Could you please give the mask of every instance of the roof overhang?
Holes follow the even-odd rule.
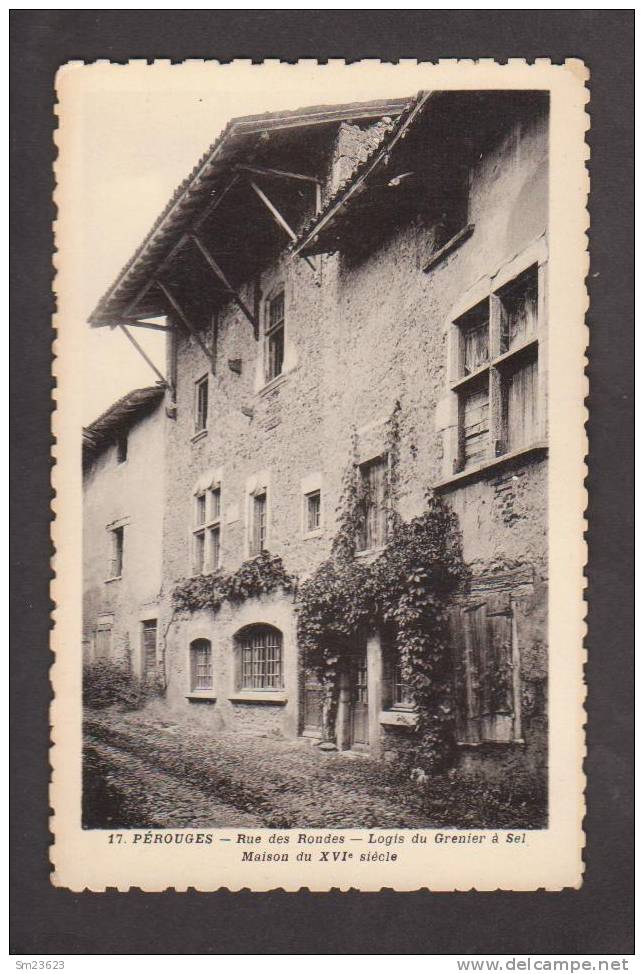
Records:
[[[388,164],[392,153],[424,112],[435,93],[428,91],[421,91],[398,117],[395,123],[369,156],[338,189],[321,213],[316,216],[303,231],[293,247],[293,252],[302,256],[310,255],[335,249],[336,227],[344,212],[350,208],[355,200],[367,190]]]
[[[179,187],[142,243],[93,311],[89,320],[92,327],[114,326],[127,321],[128,317],[148,318],[166,314],[168,309],[153,286],[156,275],[171,263],[185,245],[194,226],[212,213],[242,178],[244,164],[252,165],[255,148],[266,141],[278,145],[293,138],[293,130],[311,132],[346,122],[366,122],[389,116],[396,119],[408,104],[408,98],[331,106],[321,106],[290,112],[245,117],[232,120]]]

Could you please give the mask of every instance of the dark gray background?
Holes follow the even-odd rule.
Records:
[[[182,953],[604,953],[627,954],[633,951],[633,323],[633,120],[634,14],[633,10],[521,11],[68,11],[11,11],[11,162],[12,166],[11,351],[11,512],[12,952],[17,954]],[[591,69],[591,144],[590,402],[589,661],[586,878],[582,890],[559,893],[373,894],[128,893],[76,894],[50,887],[48,877],[48,683],[50,444],[52,268],[54,73],[66,60],[152,58],[330,58],[435,59],[458,57],[582,58]]]

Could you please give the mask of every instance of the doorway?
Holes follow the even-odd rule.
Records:
[[[369,746],[369,712],[368,689],[368,673],[366,644],[362,644],[351,661],[350,680],[350,747],[358,749],[365,748]]]

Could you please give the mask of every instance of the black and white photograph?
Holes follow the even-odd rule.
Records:
[[[540,828],[547,823],[547,365],[548,95],[537,91],[423,91],[397,97],[232,117],[176,191],[89,317],[89,328],[103,329],[118,381],[118,361],[139,354],[146,384],[115,399],[83,432],[83,682],[85,727],[84,825],[89,828],[219,826]],[[180,137],[181,125],[168,119],[168,144]],[[156,167],[152,154],[135,178]]]
[[[59,73],[62,181],[60,287],[63,309],[61,422],[73,447],[59,464],[63,519],[74,504],[59,574],[79,653],[56,659],[76,682],[58,698],[82,700],[82,777],[61,788],[86,837],[105,846],[212,843],[243,864],[317,864],[318,846],[351,845],[331,853],[363,865],[395,863],[424,843],[442,860],[436,883],[451,883],[448,848],[481,845],[495,858],[556,835],[563,812],[574,822],[570,858],[581,850],[581,714],[578,704],[582,628],[583,504],[583,253],[561,240],[583,241],[583,200],[551,178],[553,141],[574,137],[582,161],[584,68],[571,66],[404,68],[273,66],[68,65]],[[571,770],[568,789],[552,793],[554,740],[559,764]],[[555,82],[579,109],[552,117]],[[569,474],[550,469],[553,429]],[[558,731],[549,703],[553,693],[565,705]],[[552,479],[570,489],[553,502]],[[552,660],[565,671],[551,684]],[[564,297],[552,300],[553,275]],[[558,148],[557,167],[573,157]]]

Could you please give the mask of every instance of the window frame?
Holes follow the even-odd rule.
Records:
[[[527,450],[539,444],[542,434],[544,404],[542,395],[543,343],[543,284],[540,261],[536,257],[502,284],[493,289],[452,320],[457,346],[455,375],[450,383],[450,388],[457,400],[457,439],[452,474],[469,472],[516,451]],[[534,372],[531,411],[532,416],[531,432],[522,443],[510,445],[508,421],[508,388],[513,378],[531,366]],[[526,283],[526,295],[534,288],[533,327],[514,347],[506,336],[507,312],[504,302],[508,294],[517,291],[523,279]],[[468,459],[465,427],[467,402],[481,390],[487,390],[486,418],[487,426],[483,450]],[[475,362],[470,371],[467,364],[467,337],[476,331],[476,316],[486,321],[487,353],[486,360]]]
[[[322,489],[318,487],[304,492],[303,496],[303,537],[308,538],[319,536],[322,532],[323,519],[322,510]],[[317,524],[311,526],[310,519],[311,507],[310,509],[311,499],[318,497]]]
[[[268,523],[269,505],[268,494],[269,496],[268,486],[258,487],[249,494],[249,518],[248,549],[249,557],[253,558],[259,556],[262,552],[267,550],[268,540]],[[258,533],[257,528],[257,518],[258,502],[263,499],[263,535],[257,538]]]
[[[110,530],[112,550],[108,575],[108,581],[117,580],[123,578],[124,560],[124,551],[125,525],[121,524],[109,529]]]
[[[192,567],[191,575],[196,576],[211,573],[220,570],[222,562],[222,495],[220,483],[215,483],[194,493],[191,561]],[[213,558],[215,532],[218,538],[217,559]]]
[[[158,665],[158,619],[155,617],[142,620],[140,624],[141,652],[141,670],[144,678],[149,678],[152,674],[148,672],[146,654],[148,648],[146,645],[146,633],[153,631],[155,635],[154,642],[154,673],[156,673],[156,669]]]
[[[285,374],[286,344],[286,289],[284,284],[280,284],[265,300],[264,307],[264,384],[267,385]],[[273,371],[271,363],[271,350],[273,341],[281,332],[281,361],[279,371]],[[271,324],[271,311],[273,306],[281,297],[282,303],[282,316],[276,323]]]
[[[210,404],[209,387],[209,374],[206,373],[195,381],[194,387],[193,426],[193,436],[198,437],[207,433],[208,429],[209,408]],[[200,400],[201,389],[205,389],[205,407],[202,412]]]
[[[198,637],[191,640],[188,648],[189,658],[188,675],[190,696],[208,695],[212,696],[215,688],[214,683],[213,648],[211,640],[204,637]],[[207,685],[196,685],[200,682],[197,676],[197,670],[199,665],[196,659],[197,651],[207,649],[207,662],[206,664],[208,676]]]
[[[254,624],[238,632],[235,638],[237,657],[236,690],[238,694],[247,695],[268,693],[283,694],[285,689],[284,644],[283,633],[274,626],[263,624]],[[263,645],[253,645],[253,641],[259,641],[263,636],[264,640]],[[267,640],[274,636],[274,643],[269,645]],[[269,657],[268,650],[278,651]],[[273,672],[269,674],[269,663],[273,668]],[[264,650],[263,659],[259,651]],[[250,653],[250,658],[246,658],[246,653]]]
[[[390,475],[390,458],[387,451],[356,464],[356,475],[359,479],[358,488],[363,495],[361,503],[364,507],[364,512],[361,516],[361,525],[356,532],[356,553],[360,555],[379,550],[388,544],[390,529],[390,508],[388,504],[388,498]],[[369,504],[369,496],[365,489],[371,489],[366,482],[365,474],[381,465],[383,474],[382,487],[382,503],[376,513],[376,524],[381,525],[375,533],[375,543],[369,544],[368,530],[370,510],[376,505]]]

